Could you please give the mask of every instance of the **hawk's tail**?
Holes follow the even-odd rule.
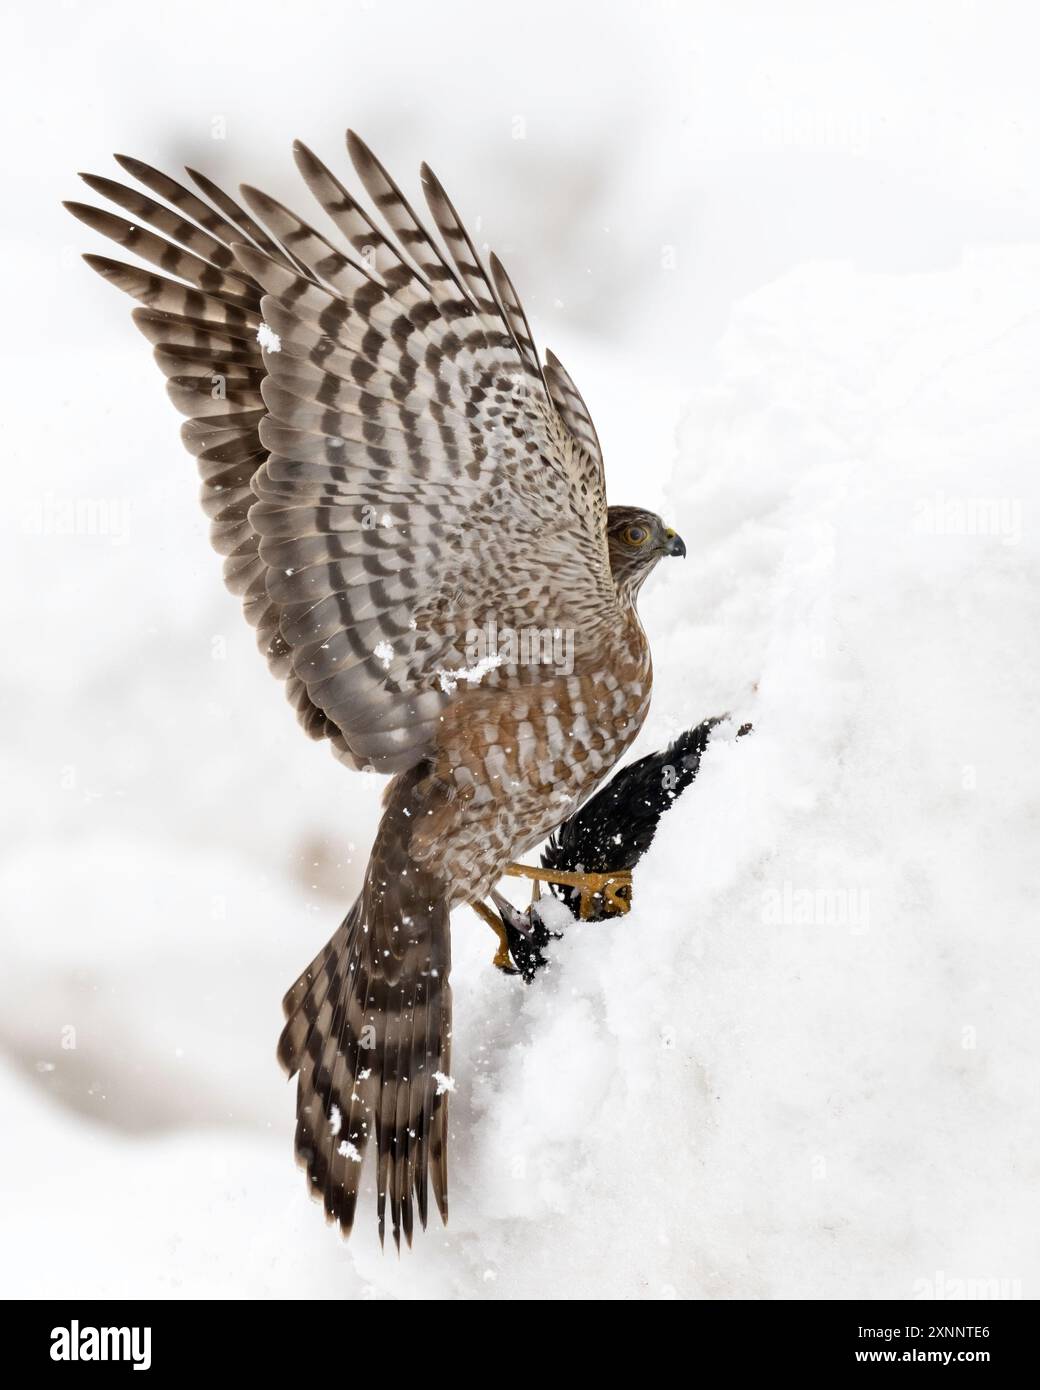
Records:
[[[401,1230],[410,1244],[413,1226],[413,1194],[422,1226],[427,1224],[429,1182],[443,1219],[447,1220],[447,1105],[449,1089],[451,1012],[448,906],[440,884],[406,858],[407,839],[398,835],[393,798],[378,835],[361,895],[335,934],[286,994],[283,1003],[286,1020],[277,1055],[290,1076],[298,1073],[296,1154],[307,1171],[313,1194],[322,1196],[328,1221],[337,1220],[344,1234],[351,1232],[366,1148],[375,1139],[378,1227],[383,1238],[388,1196],[394,1238],[399,1246]]]

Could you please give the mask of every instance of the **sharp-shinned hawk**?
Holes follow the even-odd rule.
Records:
[[[541,364],[514,287],[493,254],[489,273],[433,171],[422,166],[422,186],[442,247],[368,148],[349,132],[348,153],[386,231],[307,147],[295,145],[297,167],[331,223],[327,236],[254,187],[241,190],[249,213],[200,173],[187,171],[198,194],[135,159],[116,159],[149,193],[92,175],[85,182],[130,217],[69,203],[72,213],[164,273],[87,255],[93,268],[141,302],[133,317],[153,345],[173,402],[188,418],[181,436],[198,461],[214,543],[274,674],[283,680],[303,727],[346,764],[394,774],[359,898],[335,934],[287,993],[278,1057],[298,1082],[296,1149],[330,1219],[351,1230],[365,1150],[374,1143],[380,1235],[388,1201],[393,1235],[411,1240],[414,1204],[425,1227],[429,1189],[447,1218],[447,1127],[451,1034],[449,913],[459,903],[479,907],[512,862],[542,841],[591,794],[637,736],[652,690],[649,647],[634,606],[640,586],[661,556],[686,553],[681,540],[647,510],[607,506],[600,444],[582,398],[552,353]]]

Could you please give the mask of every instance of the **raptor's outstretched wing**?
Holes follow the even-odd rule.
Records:
[[[312,737],[329,737],[342,761],[390,772],[412,766],[427,754],[446,706],[463,693],[453,675],[466,667],[469,635],[492,617],[500,627],[565,627],[575,634],[575,664],[594,655],[618,628],[618,602],[608,560],[602,459],[594,428],[579,393],[554,356],[542,368],[512,283],[494,256],[488,273],[438,179],[423,165],[422,183],[443,251],[378,161],[355,135],[347,134],[348,150],[386,232],[307,148],[294,147],[299,171],[333,224],[329,238],[256,189],[243,189],[248,213],[206,178],[187,170],[205,199],[139,161],[116,156],[148,195],[103,178],[84,176],[89,186],[124,210],[131,220],[74,202],[70,211],[165,273],[88,255],[92,267],[143,303],[134,319],[153,343],[173,402],[189,418],[181,433],[203,476],[203,501],[231,590],[242,595],[262,648]]]

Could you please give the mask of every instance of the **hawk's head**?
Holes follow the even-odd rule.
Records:
[[[608,508],[607,527],[609,557],[614,580],[622,596],[634,600],[645,578],[663,556],[686,556],[686,548],[682,539],[655,514],[640,508],[612,505]]]

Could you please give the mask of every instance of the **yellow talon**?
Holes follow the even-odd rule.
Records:
[[[508,973],[517,973],[509,952],[508,937],[500,918],[484,902],[473,902],[469,905],[491,928],[498,940],[499,944],[492,962],[496,967]]]
[[[586,921],[591,915],[594,896],[601,896],[608,913],[621,916],[630,910],[630,898],[632,879],[631,870],[621,870],[598,873],[549,870],[518,864],[509,864],[504,871],[505,875],[528,878],[534,881],[536,889],[540,883],[554,883],[578,889],[580,894],[580,917]],[[622,896],[620,890],[629,889],[629,897]]]
[[[511,958],[508,946],[500,943],[499,947],[496,951],[493,957],[493,965],[507,973],[516,973],[516,969]]]
[[[519,864],[508,864],[504,871],[504,875],[525,878],[533,882],[532,901],[538,901],[543,883],[556,884],[578,889],[580,897],[580,918],[585,921],[592,916],[594,898],[600,896],[609,915],[622,915],[629,912],[632,877],[630,870],[620,870],[601,873],[547,870]],[[507,932],[498,914],[481,900],[468,904],[494,932],[498,941],[498,947],[493,958],[493,965],[508,973],[518,973],[511,957]]]

